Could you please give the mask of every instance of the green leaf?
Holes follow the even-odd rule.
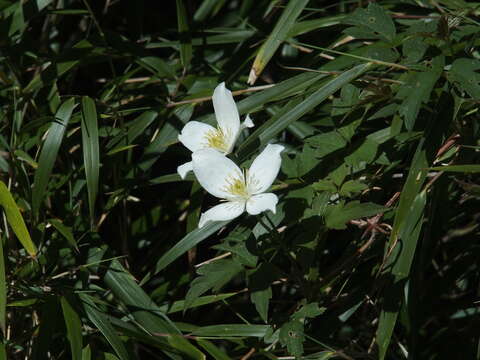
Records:
[[[248,81],[249,84],[254,84],[256,80],[270,60],[282,42],[286,40],[288,35],[295,23],[298,17],[308,2],[308,0],[290,0],[288,3],[276,25],[265,42],[261,47],[258,52],[251,69]]]
[[[327,211],[325,218],[327,228],[338,229],[345,229],[348,221],[360,218],[369,217],[386,211],[388,208],[372,203],[361,203],[358,201],[352,201],[345,205],[341,202],[336,205],[331,206]]]
[[[214,222],[209,224],[208,224],[200,229],[197,229],[188,234],[183,238],[179,242],[164,254],[161,257],[156,264],[155,273],[159,272],[189,250],[198,244],[223,227],[229,223],[227,222]]]
[[[224,300],[238,294],[239,293],[234,292],[222,294],[212,295],[201,297],[199,297],[193,301],[194,302],[187,307],[185,305],[185,301],[183,300],[176,301],[172,304],[165,305],[159,306],[159,310],[167,314],[179,312],[185,310],[185,309],[190,309],[220,301]]]
[[[448,77],[449,81],[454,83],[457,87],[464,91],[474,99],[480,99],[480,75],[477,70],[480,70],[480,61],[476,59],[472,59],[460,58],[462,59],[457,59],[452,63],[452,67],[448,73]]]
[[[202,360],[206,359],[206,356],[181,335],[175,334],[170,334],[166,337],[169,344],[174,348],[179,349],[186,359],[198,360]]]
[[[215,325],[202,327],[195,329],[191,334],[195,336],[210,337],[219,337],[223,338],[228,337],[256,337],[260,338],[264,337],[269,327],[268,325],[254,325],[232,324],[224,324],[220,325]]]
[[[6,185],[0,180],[0,206],[2,206],[4,210],[7,221],[10,226],[18,239],[27,252],[30,256],[35,257],[37,252],[37,248],[32,241],[31,238],[19,209]]]
[[[127,124],[128,129],[126,133],[122,133],[116,136],[111,140],[107,143],[106,148],[111,152],[115,152],[117,148],[122,148],[129,145],[133,144],[133,143],[157,117],[158,113],[154,111],[146,111],[136,118]]]
[[[236,262],[229,259],[221,259],[205,265],[204,265],[197,269],[198,277],[193,280],[190,286],[190,288],[186,295],[185,302],[185,309],[191,306],[192,303],[200,296],[207,291],[211,289],[214,291],[218,291],[221,287],[229,281],[236,275],[243,270],[243,267]]]
[[[68,242],[73,248],[78,249],[77,244],[73,235],[72,230],[71,228],[64,225],[60,220],[56,219],[49,219],[48,221]]]
[[[480,165],[474,164],[471,164],[467,165],[449,165],[443,166],[431,167],[430,170],[437,171],[455,172],[464,173],[476,173],[480,172]]]
[[[394,22],[381,6],[375,3],[369,3],[368,8],[366,9],[359,8],[350,16],[345,19],[344,23],[352,25],[356,25],[356,27],[347,29],[345,32],[358,38],[362,38],[383,39],[388,41],[392,41],[396,34],[396,31]]]
[[[90,345],[87,345],[82,351],[82,360],[91,360],[91,350]]]
[[[334,78],[329,81],[321,87],[306,99],[299,104],[285,112],[278,118],[271,119],[258,128],[240,147],[238,151],[239,156],[242,158],[251,152],[266,144],[274,137],[282,131],[289,125],[300,118],[313,109],[338,90],[343,86],[352,81],[373,67],[372,63],[358,65]]]
[[[272,297],[272,291],[271,287],[251,292],[250,298],[260,316],[265,323],[269,322],[268,321],[268,316],[269,302]]]
[[[98,191],[100,162],[97,115],[94,101],[86,96],[82,98],[82,120],[81,124],[82,134],[83,158],[87,183],[89,206],[91,225],[93,229],[95,220],[95,203]]]
[[[426,103],[430,98],[430,94],[433,89],[435,84],[441,75],[444,61],[442,57],[438,57],[433,60],[434,65],[432,71],[422,72],[413,72],[408,74],[405,80],[405,84],[401,86],[396,97],[403,100],[401,104],[398,108],[399,113],[404,119],[407,130],[412,130],[415,124],[422,103]]]
[[[293,320],[286,323],[280,328],[279,339],[282,344],[287,347],[288,352],[292,355],[296,357],[300,357],[304,353],[303,343],[305,339],[304,328],[304,323],[298,320]]]
[[[67,336],[70,342],[71,354],[73,360],[82,360],[82,348],[83,344],[82,337],[82,324],[79,317],[76,312],[71,306],[65,297],[61,297],[60,300],[67,330]]]
[[[41,151],[38,163],[38,167],[35,173],[32,194],[32,210],[35,218],[38,218],[38,215],[41,202],[44,198],[47,187],[57,156],[64,134],[72,113],[75,106],[75,102],[74,98],[70,98],[63,103],[58,110],[50,127],[45,141]]]
[[[339,192],[341,196],[351,196],[353,192],[354,193],[362,192],[362,191],[367,189],[368,187],[367,185],[359,181],[353,180],[349,180],[342,185]]]
[[[423,213],[426,203],[426,191],[422,191],[414,200],[406,218],[402,224],[398,238],[399,240],[391,253],[387,262],[386,268],[391,268],[391,274],[394,276],[384,290],[385,296],[383,303],[383,307],[380,314],[376,335],[376,339],[379,349],[379,359],[383,360],[386,356],[391,337],[394,329],[400,308],[401,300],[403,298],[404,284],[408,277],[422,227],[423,217]]]
[[[106,316],[97,308],[92,299],[89,295],[85,294],[81,294],[79,295],[83,303],[84,309],[89,319],[93,324],[105,337],[121,360],[129,360],[128,353],[123,343]]]
[[[178,31],[180,39],[180,49],[181,61],[184,68],[186,68],[189,66],[192,56],[192,47],[191,40],[189,32],[188,23],[188,17],[185,8],[184,4],[184,0],[176,0],[177,18],[178,27]]]
[[[207,340],[203,339],[196,339],[197,343],[210,355],[216,360],[231,360],[231,358],[223,351],[216,346],[211,342]]]
[[[4,254],[3,247],[3,239],[4,238],[0,237],[0,329],[2,332],[3,336],[5,336],[6,324],[6,314],[7,292],[5,272]]]

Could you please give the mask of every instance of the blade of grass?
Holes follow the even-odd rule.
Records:
[[[94,101],[86,96],[82,98],[82,120],[81,124],[82,134],[83,156],[87,185],[91,226],[93,230],[95,224],[95,212],[94,214],[95,203],[98,191],[99,173],[100,163],[97,115]]]
[[[242,158],[263,145],[286,128],[292,123],[297,120],[317,106],[347,83],[349,83],[373,67],[373,63],[367,63],[358,65],[351,69],[341,74],[329,81],[303,101],[292,109],[286,112],[278,118],[271,119],[258,128],[239,148],[238,153],[239,157]],[[273,88],[264,92],[274,89]]]
[[[195,329],[191,334],[195,336],[208,337],[260,337],[258,338],[264,337],[266,333],[270,326],[268,325],[256,325],[234,324],[224,324],[220,325],[215,325],[202,327]]]
[[[196,229],[188,234],[183,238],[174,246],[163,255],[157,262],[155,270],[155,275],[159,272],[189,250],[229,223],[228,221],[223,221],[221,222],[217,222],[211,223],[205,226],[200,229]]]
[[[276,25],[265,42],[261,47],[258,52],[251,69],[248,80],[249,84],[253,85],[280,45],[286,40],[289,33],[296,21],[298,17],[308,2],[308,0],[290,0],[288,3]]]
[[[184,4],[184,0],[176,0],[177,18],[178,27],[178,31],[180,39],[180,52],[181,62],[184,69],[188,68],[192,57],[192,45],[190,36],[189,31],[188,23],[188,19],[186,11]]]
[[[3,249],[3,240],[0,236],[0,329],[5,336],[6,324],[6,314],[7,292],[6,284],[5,269]]]
[[[61,105],[56,114],[53,122],[48,131],[47,137],[41,151],[38,163],[39,166],[35,172],[32,197],[32,210],[35,218],[38,218],[38,214],[41,202],[45,194],[50,177],[63,137],[63,136],[72,113],[75,106],[75,102],[74,98],[70,98]]]
[[[77,313],[71,306],[68,301],[65,297],[61,297],[60,301],[66,326],[67,332],[67,337],[70,343],[71,355],[73,360],[82,360],[82,348],[83,344],[82,337],[82,324],[80,319]]]
[[[0,180],[0,204],[4,209],[7,221],[10,226],[22,245],[30,256],[35,257],[37,252],[36,247],[32,241],[31,238],[19,209],[6,185]]]
[[[106,316],[97,308],[93,301],[91,297],[86,294],[79,294],[80,298],[83,302],[84,308],[88,318],[94,325],[105,337],[121,360],[129,360],[128,353],[124,345]]]

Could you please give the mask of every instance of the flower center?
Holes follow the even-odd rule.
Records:
[[[248,199],[250,197],[250,193],[248,190],[248,188],[244,179],[245,177],[239,174],[236,175],[238,176],[230,176],[227,180],[227,184],[225,187],[225,191],[232,195],[234,197],[239,197],[244,199]]]
[[[227,135],[229,134],[225,134],[221,129],[214,129],[216,130],[211,130],[206,133],[205,138],[207,147],[213,148],[218,150],[226,154],[229,150],[229,148],[227,140]]]

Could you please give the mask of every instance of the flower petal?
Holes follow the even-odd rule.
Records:
[[[240,129],[240,119],[238,111],[232,95],[231,91],[226,88],[224,81],[215,88],[212,99],[216,117],[219,127],[223,132],[232,148],[235,141],[238,136]]]
[[[193,171],[193,165],[191,161],[177,167],[177,171],[180,176],[182,180],[184,180],[188,172]]]
[[[243,213],[245,209],[245,201],[229,201],[213,207],[207,211],[201,214],[198,226],[200,228],[206,224],[211,221],[222,221],[231,220],[237,217]]]
[[[264,193],[262,194],[255,195],[249,198],[246,205],[246,209],[248,213],[252,215],[256,215],[267,210],[272,211],[275,215],[276,210],[276,206],[278,202],[278,198],[275,194],[271,193]]]
[[[251,118],[250,117],[248,113],[244,121],[241,125],[241,129],[250,128],[254,127],[254,124]]]
[[[265,149],[261,152],[253,162],[249,169],[247,182],[249,190],[251,194],[258,194],[266,191],[270,187],[277,176],[281,165],[281,159],[280,154],[284,149],[283,145],[273,144],[268,144]]]
[[[231,160],[216,150],[209,148],[196,151],[192,155],[193,170],[197,179],[202,187],[208,192],[214,196],[225,199],[229,199],[233,198],[231,193],[226,189],[234,182],[232,181],[239,178],[242,182],[244,181],[243,174],[239,167]]]
[[[178,138],[179,141],[192,152],[202,149],[208,146],[207,140],[207,133],[213,131],[215,133],[216,129],[210,125],[203,123],[195,121],[189,121],[183,128]]]

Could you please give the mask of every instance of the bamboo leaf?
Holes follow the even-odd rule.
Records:
[[[81,124],[82,132],[83,157],[87,184],[88,195],[91,226],[94,227],[95,219],[95,203],[98,191],[99,176],[100,162],[97,115],[94,101],[86,96],[82,98],[82,120]]]
[[[215,222],[208,224],[200,229],[197,229],[188,234],[183,238],[174,246],[164,254],[161,257],[156,264],[155,273],[159,272],[189,250],[201,242],[220,229],[224,226],[228,224],[228,222],[224,221],[222,222]]]
[[[299,119],[318,105],[342,87],[372,68],[372,62],[358,65],[351,69],[330,80],[306,99],[291,109],[285,112],[278,118],[273,118],[266,122],[253,133],[249,137],[239,148],[238,153],[241,158],[247,155],[255,149],[268,143],[271,139],[282,131],[293,122]]]
[[[35,257],[37,252],[36,246],[34,244],[27,229],[24,221],[19,209],[12,196],[5,184],[0,180],[0,204],[3,208],[9,225],[22,245],[30,256]]]
[[[66,298],[62,296],[61,300],[60,300],[67,330],[67,336],[69,340],[70,344],[72,359],[75,360],[82,360],[82,348],[83,344],[82,337],[82,324],[78,315],[74,309],[71,306]]]
[[[83,302],[84,308],[88,318],[93,324],[105,337],[121,360],[129,360],[128,353],[124,345],[106,316],[97,308],[93,301],[91,297],[85,294],[80,294],[79,296]]]
[[[38,167],[35,172],[32,197],[32,210],[35,218],[38,218],[38,215],[41,202],[44,198],[48,183],[51,175],[64,134],[72,113],[75,106],[75,102],[74,98],[70,98],[61,105],[56,114],[55,118],[50,127],[45,141],[41,151],[38,163]]]
[[[177,17],[178,31],[180,38],[180,48],[181,62],[185,70],[189,66],[192,56],[192,47],[188,24],[188,19],[184,3],[184,0],[176,0]]]
[[[288,35],[295,23],[298,17],[308,2],[308,0],[290,0],[287,5],[278,21],[266,41],[261,47],[255,59],[249,74],[248,83],[253,85],[280,45],[286,40]]]
[[[6,284],[5,269],[4,257],[3,248],[3,240],[0,236],[0,329],[5,336],[6,324],[6,314],[7,292]],[[0,346],[4,344],[0,344]]]

